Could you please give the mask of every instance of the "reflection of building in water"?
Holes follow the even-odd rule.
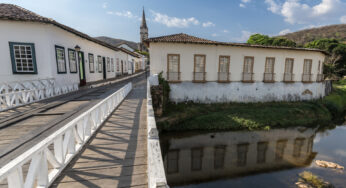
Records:
[[[315,133],[315,129],[308,129],[302,130],[298,129],[280,129],[268,131],[261,131],[245,132],[241,131],[233,132],[213,133],[190,136],[180,136],[177,138],[166,136],[162,136],[163,146],[164,163],[168,180],[171,185],[206,181],[226,177],[239,176],[251,173],[257,173],[309,165],[316,154],[312,150]]]

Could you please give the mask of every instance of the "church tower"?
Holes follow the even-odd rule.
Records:
[[[144,40],[148,39],[148,30],[146,22],[145,14],[144,9],[144,8],[143,6],[142,20],[140,28],[140,39],[139,50],[142,51],[148,52],[148,50],[144,45]]]

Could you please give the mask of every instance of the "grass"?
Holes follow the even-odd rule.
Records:
[[[298,126],[315,127],[319,125],[326,125],[331,124],[333,118],[344,116],[346,107],[346,80],[342,80],[334,84],[334,90],[332,94],[321,100],[306,102],[282,102],[260,103],[236,103],[214,104],[178,103],[180,104],[168,104],[163,117],[157,118],[157,125],[160,131],[177,131],[200,130],[268,130],[272,128],[284,128]]]
[[[331,188],[334,186],[326,182],[321,178],[315,175],[310,172],[306,171],[305,171],[299,174],[300,179],[298,181],[306,183],[312,186],[312,187],[319,188]]]
[[[333,91],[330,95],[325,97],[323,101],[323,103],[329,110],[335,118],[344,116],[346,111],[346,81],[345,79],[334,83],[333,86]]]

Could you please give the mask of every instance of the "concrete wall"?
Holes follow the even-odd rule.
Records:
[[[180,61],[181,83],[170,84],[171,88],[171,99],[176,102],[179,102],[191,100],[197,102],[207,103],[212,102],[226,102],[230,101],[239,102],[246,102],[294,100],[307,100],[319,98],[324,96],[324,84],[320,82],[315,82],[317,75],[322,73],[322,69],[318,70],[319,62],[324,62],[325,55],[320,52],[300,51],[296,50],[276,49],[265,49],[257,48],[208,45],[184,44],[160,43],[151,43],[149,48],[150,52],[150,68],[151,74],[156,74],[163,72],[163,76],[166,77],[167,69],[167,54],[180,54]],[[206,83],[192,83],[194,67],[194,54],[206,54]],[[218,77],[219,56],[230,56],[230,79],[231,83],[217,83]],[[254,56],[254,66],[253,70],[254,74],[254,83],[242,83],[242,77],[244,58],[246,56]],[[266,57],[275,57],[274,74],[275,72],[275,83],[263,83],[263,76]],[[282,82],[285,66],[285,58],[294,58],[293,74],[295,83],[290,84]],[[304,59],[312,59],[312,83],[301,83],[303,69]]]
[[[116,67],[116,58],[119,58],[126,62],[127,58],[127,53],[116,51],[77,36],[71,33],[50,24],[35,23],[29,22],[7,21],[1,21],[0,24],[0,64],[2,68],[0,70],[0,78],[1,82],[5,82],[36,79],[51,78],[55,78],[58,84],[62,84],[79,83],[79,73],[70,73],[68,55],[68,48],[74,49],[76,45],[80,46],[82,52],[84,52],[86,82],[90,82],[104,79],[103,78],[103,73],[99,73],[97,67],[97,56],[113,58],[115,63],[115,69]],[[35,51],[37,68],[37,74],[12,74],[12,65],[10,55],[9,42],[13,42],[34,43],[35,47]],[[65,48],[66,66],[67,73],[58,75],[57,70],[55,50],[55,44]],[[92,53],[94,56],[94,64],[95,72],[90,74],[89,66],[88,53]],[[116,72],[107,72],[107,79],[116,77]]]

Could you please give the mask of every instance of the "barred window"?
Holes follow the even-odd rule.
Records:
[[[77,65],[76,54],[75,50],[69,49],[68,50],[69,59],[70,73],[77,73]]]
[[[65,52],[65,48],[60,46],[55,46],[56,55],[57,71],[59,73],[66,73],[66,65]]]
[[[111,58],[111,69],[113,73],[114,71],[114,60],[115,59]]]
[[[195,65],[194,69],[195,67],[194,71],[197,72],[205,72],[205,62],[206,64],[205,60],[206,56],[204,55],[195,55],[194,58]]]
[[[219,72],[226,73],[230,72],[229,71],[230,57],[228,56],[220,56],[219,59]]]
[[[89,65],[89,69],[90,73],[94,73],[95,72],[94,67],[94,55],[89,53],[88,55]]]
[[[312,60],[310,59],[305,59],[304,62],[303,73],[306,74],[311,74]]]
[[[120,70],[119,62],[119,58],[117,58],[116,61],[116,67],[118,73]]]
[[[102,67],[102,57],[100,56],[98,56],[98,72],[101,73],[103,72]]]
[[[293,67],[294,59],[290,58],[286,58],[285,65],[285,73],[293,73]]]
[[[254,61],[254,57],[245,57],[244,59],[244,63],[243,72],[246,73],[253,73],[253,67]]]
[[[169,54],[168,57],[168,72],[179,72],[179,65],[180,55],[176,54]]]
[[[9,45],[10,45],[10,49],[12,64],[13,73],[24,74],[36,74],[37,72],[34,43],[20,43],[10,42]]]
[[[110,69],[110,59],[111,58],[107,57],[107,72],[108,72],[112,71]]]
[[[274,73],[274,68],[275,58],[272,58],[268,57],[266,58],[265,69],[265,73]]]

